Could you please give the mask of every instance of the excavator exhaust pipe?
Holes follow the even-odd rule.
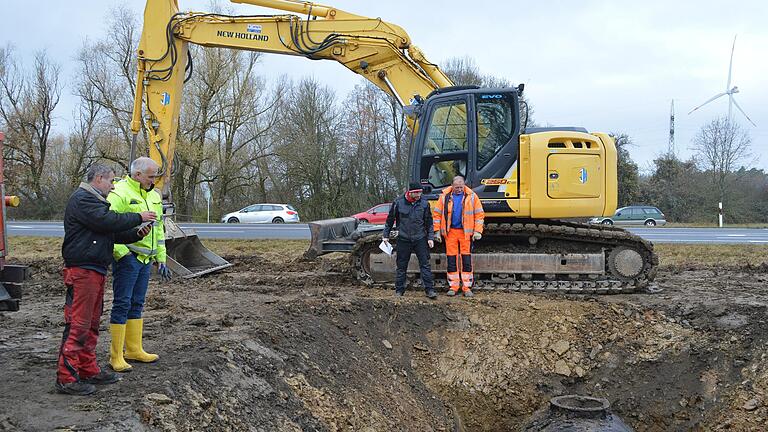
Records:
[[[218,271],[233,265],[211,251],[201,243],[195,231],[191,229],[183,229],[169,218],[163,218],[164,223],[167,258],[167,264],[172,271],[183,278],[192,278]]]

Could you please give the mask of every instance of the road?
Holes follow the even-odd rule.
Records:
[[[768,244],[768,229],[740,228],[629,228],[631,232],[655,243],[694,243],[743,244]],[[191,228],[197,231],[200,238],[207,239],[282,239],[289,240],[310,238],[310,233],[306,224],[265,224],[259,225],[247,224],[205,224],[183,223],[181,228]],[[13,236],[31,236],[62,237],[64,233],[62,221],[10,221],[8,225],[8,235]]]

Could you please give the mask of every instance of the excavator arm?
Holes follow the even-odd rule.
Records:
[[[436,65],[428,61],[402,28],[378,18],[360,16],[328,6],[290,0],[231,0],[237,3],[247,3],[306,15],[306,19],[293,14],[240,16],[194,12],[180,13],[176,0],[147,0],[144,16],[144,25],[138,52],[138,75],[131,128],[135,136],[141,130],[143,113],[149,140],[150,156],[160,164],[162,177],[156,186],[169,198],[170,168],[173,158],[184,81],[191,64],[188,52],[188,43],[211,47],[220,47],[299,56],[337,61],[395,98],[406,110],[438,88],[452,86],[451,81]],[[414,117],[408,117],[409,126],[414,127]]]

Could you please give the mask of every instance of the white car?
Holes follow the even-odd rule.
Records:
[[[290,205],[284,204],[275,204],[266,203],[250,205],[238,211],[226,214],[221,219],[221,223],[296,223],[300,221],[299,215],[295,208]]]

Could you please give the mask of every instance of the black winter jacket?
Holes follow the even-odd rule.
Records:
[[[64,225],[65,233],[62,252],[66,267],[96,266],[106,269],[112,262],[114,243],[131,244],[141,239],[136,230],[142,221],[141,215],[137,213],[127,213],[121,214],[110,210],[110,204],[93,187],[86,183],[81,183],[80,187],[71,195],[68,201],[64,217]]]
[[[429,241],[434,239],[433,223],[432,212],[428,201],[422,196],[419,200],[412,203],[408,202],[404,195],[397,198],[391,207],[384,228],[383,236],[388,237],[395,221],[398,231],[398,238],[411,241],[415,241],[420,240],[426,237]]]

